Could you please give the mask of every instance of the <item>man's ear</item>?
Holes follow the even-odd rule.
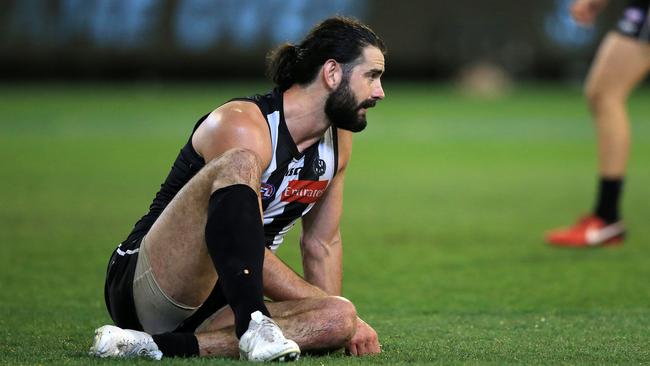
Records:
[[[343,72],[342,67],[336,60],[332,59],[328,59],[324,64],[322,70],[322,75],[325,83],[329,89],[333,90],[337,88],[341,82],[343,76]]]

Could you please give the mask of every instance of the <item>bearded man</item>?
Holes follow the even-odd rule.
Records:
[[[342,242],[339,228],[345,172],[351,154],[352,134],[366,128],[366,112],[385,96],[380,79],[384,71],[385,45],[369,27],[352,18],[334,17],[317,24],[298,45],[284,44],[269,54],[268,71],[277,88],[265,95],[232,99],[199,120],[152,203],[149,212],[139,220],[125,241],[111,254],[105,288],[106,305],[115,324],[97,328],[90,354],[101,357],[140,357],[237,356],[251,361],[296,360],[302,351],[321,351],[345,348],[355,356],[381,352],[376,332],[358,317],[353,303],[341,297],[342,269]],[[301,246],[304,278],[299,276],[273,254],[297,219],[302,218]]]

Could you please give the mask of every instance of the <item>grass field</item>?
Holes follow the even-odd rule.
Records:
[[[346,181],[345,210],[342,224],[345,252],[344,295],[355,303],[360,315],[377,329],[385,352],[378,356],[359,359],[337,354],[300,360],[303,365],[520,364],[650,364],[650,155],[650,89],[637,90],[630,102],[634,141],[623,207],[630,234],[625,246],[590,250],[564,250],[548,247],[541,241],[545,229],[568,223],[591,208],[596,183],[594,134],[578,87],[555,85],[529,85],[516,89],[509,97],[490,101],[464,98],[446,85],[386,83],[387,99],[369,114],[369,129],[356,137],[353,157]],[[162,84],[127,85],[0,85],[0,156],[3,162],[0,184],[0,364],[150,364],[147,360],[132,361],[96,360],[85,355],[96,327],[109,322],[103,299],[104,270],[110,252],[144,213],[196,119],[228,98],[264,90],[265,84],[212,84],[208,85]],[[278,252],[287,262],[300,267],[296,229]],[[229,360],[164,360],[162,364],[240,364]]]

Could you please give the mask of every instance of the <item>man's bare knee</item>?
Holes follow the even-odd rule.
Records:
[[[586,85],[584,91],[585,96],[592,113],[596,114],[603,110],[608,108],[612,105],[624,105],[627,97],[627,93],[621,90],[616,90],[607,87],[598,83],[593,82]]]
[[[224,187],[236,184],[245,184],[249,186],[257,192],[259,188],[262,169],[260,157],[254,151],[243,148],[235,148],[228,150],[218,157],[207,163],[204,169],[212,180],[212,192]]]
[[[331,328],[329,336],[334,345],[340,347],[345,345],[352,337],[356,329],[357,312],[355,306],[348,300],[342,297],[334,296],[330,296],[323,299],[323,316],[327,318],[327,321]]]

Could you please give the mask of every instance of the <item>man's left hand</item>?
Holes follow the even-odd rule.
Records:
[[[381,348],[376,331],[361,319],[357,317],[356,331],[352,338],[346,346],[346,350],[352,355],[357,356],[361,356],[381,353]]]

